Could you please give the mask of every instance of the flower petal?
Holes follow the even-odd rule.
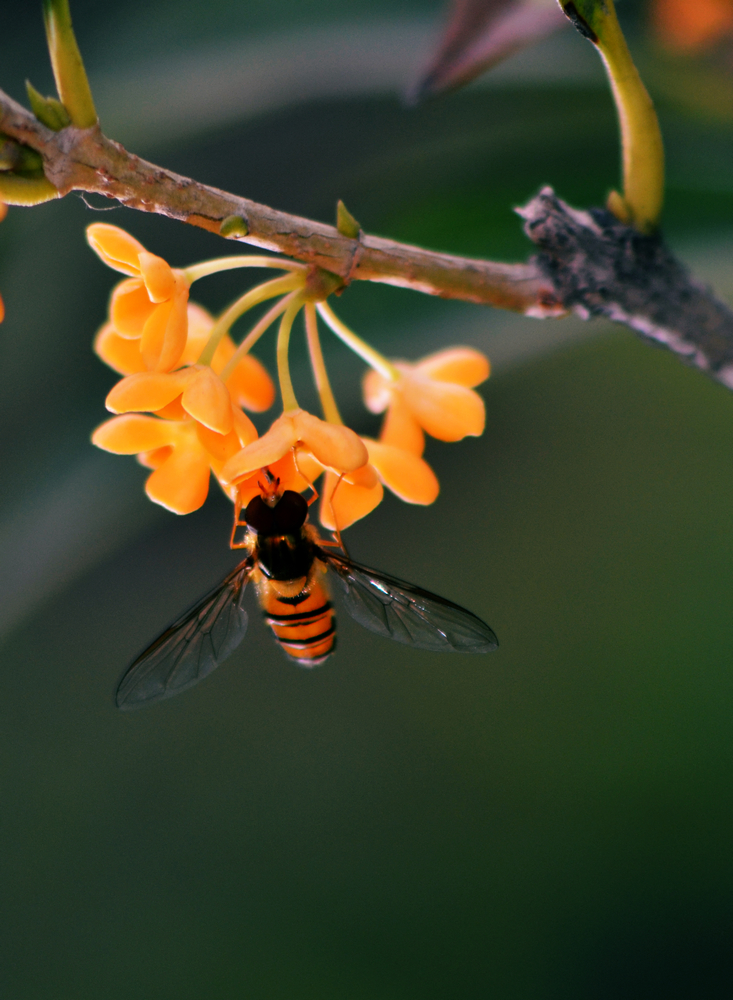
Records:
[[[329,530],[343,530],[372,511],[383,499],[383,487],[378,481],[372,486],[364,486],[357,483],[350,483],[333,472],[328,470],[324,481],[319,516],[322,525]]]
[[[436,476],[428,464],[420,457],[393,446],[380,442],[364,439],[368,449],[370,462],[376,469],[381,481],[402,500],[407,502],[426,505],[431,503],[437,498],[440,487]]]
[[[181,437],[181,427],[179,423],[136,414],[126,414],[108,420],[95,429],[92,435],[92,443],[105,450],[117,454],[133,454],[149,451],[173,444]]]
[[[401,448],[417,456],[422,455],[425,445],[424,433],[399,391],[395,391],[384,420],[380,434],[380,441]]]
[[[193,366],[187,370],[193,374],[182,394],[181,403],[184,409],[197,421],[220,434],[228,434],[232,427],[232,411],[230,398],[226,386],[208,366]]]
[[[178,396],[169,403],[157,410],[151,411],[157,416],[168,420],[185,421],[191,422],[189,415],[183,408],[181,404],[181,396]]]
[[[477,436],[483,432],[485,421],[484,403],[480,396],[471,389],[452,383],[437,381],[413,374],[403,380],[402,392],[405,402],[425,431],[442,441],[457,441],[468,435]]]
[[[133,411],[157,411],[161,409],[182,393],[192,375],[190,369],[184,369],[173,373],[144,372],[133,374],[123,379],[111,390],[106,400],[106,407],[114,413],[123,413]]]
[[[93,349],[104,362],[120,374],[127,375],[146,370],[140,351],[139,341],[121,337],[112,324],[108,323],[100,328],[94,340]]]
[[[223,465],[226,461],[242,449],[239,439],[234,431],[224,434],[212,430],[200,423],[196,423],[196,432],[200,443],[215,460]]]
[[[291,489],[297,492],[301,492],[312,487],[315,482],[325,469],[307,450],[297,447],[294,451],[285,456],[274,467],[270,465],[270,471],[281,479],[281,489]]]
[[[208,493],[210,476],[209,462],[205,451],[193,437],[191,443],[174,449],[170,457],[159,466],[148,479],[145,486],[146,493],[150,499],[171,511],[180,514],[187,514],[201,507],[205,501]]]
[[[270,375],[258,359],[247,353],[239,362],[226,383],[233,401],[238,405],[255,412],[264,412],[272,406],[275,398],[275,388]],[[228,338],[221,343],[211,366],[217,369],[218,354],[227,352],[229,343],[231,345],[230,358],[234,353],[234,344]],[[227,357],[219,369],[220,371],[229,359]]]
[[[145,252],[145,248],[132,236],[118,227],[102,223],[96,223],[87,227],[86,233],[88,242],[93,249],[107,265],[117,270],[130,275],[139,275],[140,271],[138,260],[139,253]]]
[[[394,384],[386,379],[379,373],[369,368],[364,377],[362,385],[365,404],[368,410],[373,413],[381,413],[386,409],[390,401]]]
[[[257,430],[251,420],[236,406],[232,406],[233,431],[238,435],[241,447],[245,447],[256,440],[258,436]]]
[[[488,378],[490,373],[490,364],[488,358],[477,350],[467,347],[452,347],[434,354],[423,359],[415,365],[414,370],[421,375],[440,381],[455,383],[470,388],[480,384]]]
[[[188,287],[185,280],[181,279],[171,300],[157,305],[144,326],[141,339],[141,352],[146,364],[150,370],[169,371],[179,363],[186,344],[187,334],[187,309]]]
[[[189,299],[187,307],[188,335],[186,345],[180,360],[180,364],[195,364],[207,342],[214,324],[214,319],[211,314],[197,303],[193,302]],[[216,363],[219,350],[214,355],[212,366],[217,375],[223,366],[218,369]],[[232,343],[231,347],[232,353],[235,347]],[[222,341],[229,340],[225,336]]]
[[[246,477],[251,473],[267,466],[271,466],[288,453],[297,443],[297,435],[292,421],[285,414],[277,419],[263,436],[242,449],[239,453],[229,460],[221,471],[220,478],[226,486]]]
[[[369,458],[366,448],[357,434],[349,428],[342,425],[328,423],[303,410],[296,410],[291,415],[298,440],[302,441],[322,465],[341,471],[352,471],[366,464]]]
[[[120,282],[113,291],[110,304],[110,319],[120,336],[135,339],[141,337],[145,324],[157,307],[150,300],[144,284],[140,278],[133,278]]]
[[[343,473],[343,480],[348,483],[369,489],[373,488],[379,480],[376,470],[371,464],[367,464],[351,472]]]
[[[163,258],[143,250],[138,256],[140,273],[148,293],[150,300],[154,303],[160,303],[172,298],[176,285],[176,280],[172,268]]]
[[[173,446],[165,446],[149,451],[145,451],[138,453],[137,458],[138,463],[145,467],[152,469],[157,469],[165,461],[169,458],[173,451]]]

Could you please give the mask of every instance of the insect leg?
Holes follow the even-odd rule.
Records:
[[[312,482],[305,476],[298,465],[297,452],[297,447],[293,447],[293,458],[297,473],[308,485],[313,494],[308,501],[309,508],[319,497],[319,494]]]

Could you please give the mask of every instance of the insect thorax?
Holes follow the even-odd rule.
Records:
[[[297,535],[259,536],[257,540],[256,555],[259,567],[267,578],[277,580],[294,580],[298,578],[307,577],[314,561],[313,544],[301,533]]]

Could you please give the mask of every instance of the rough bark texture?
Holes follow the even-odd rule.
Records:
[[[632,328],[643,337],[665,346],[729,387],[733,387],[733,312],[715,297],[707,287],[693,279],[687,270],[671,253],[658,235],[649,236],[621,223],[605,209],[574,210],[556,197],[550,187],[544,189],[518,213],[525,219],[525,232],[543,251],[534,258],[553,286],[557,298],[566,307],[586,319],[601,315]]]

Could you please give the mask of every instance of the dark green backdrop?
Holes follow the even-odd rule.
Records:
[[[74,198],[30,212],[13,211],[0,229],[0,284],[8,309],[2,343],[0,528],[3,640],[0,657],[0,987],[13,1000],[184,998],[416,1000],[454,996],[503,1000],[706,1000],[731,996],[733,761],[733,395],[621,328],[535,323],[387,288],[353,287],[336,308],[386,351],[414,357],[456,340],[476,344],[498,359],[496,373],[485,387],[488,429],[482,439],[428,447],[443,493],[429,510],[388,501],[348,533],[353,555],[462,602],[492,623],[503,645],[486,659],[411,652],[366,633],[341,614],[339,652],[319,670],[307,674],[287,663],[255,615],[241,650],[199,689],[148,711],[123,716],[113,708],[113,687],[132,656],[233,563],[226,546],[230,509],[218,494],[197,514],[178,519],[146,502],[142,472],[131,460],[93,454],[87,434],[104,416],[102,396],[115,379],[88,350],[113,280],[84,247],[82,228],[94,218],[124,225],[176,265],[218,252],[220,241],[169,222],[115,211],[99,216]],[[592,67],[578,80],[570,53],[587,54],[570,36],[558,42],[567,79],[536,79],[531,55],[516,78],[409,111],[367,86],[298,102],[292,94],[265,113],[135,148],[180,171],[293,211],[329,219],[340,196],[370,230],[447,249],[519,260],[530,249],[509,209],[548,182],[575,204],[600,203],[617,174],[613,108]],[[343,22],[354,29],[394,13],[386,5],[210,4],[210,8],[159,3],[73,6],[92,75],[145,58],[149,71],[172,54],[195,61],[202,46]],[[730,131],[662,105],[672,184],[666,220],[673,245],[723,285],[733,260]],[[18,97],[24,74],[49,90],[39,17],[2,4],[16,28],[1,81]],[[338,398],[359,430],[375,430],[355,391],[361,366],[333,347]],[[221,308],[241,287],[230,274],[202,288],[205,304]],[[438,8],[415,2],[398,13],[418,25]]]

